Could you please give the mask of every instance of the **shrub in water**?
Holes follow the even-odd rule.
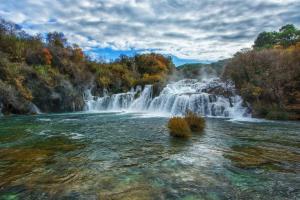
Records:
[[[199,132],[203,131],[203,130],[205,126],[205,119],[203,117],[199,116],[196,114],[190,111],[188,111],[185,116],[185,119],[190,128],[193,132]]]
[[[168,123],[168,127],[171,135],[175,137],[182,137],[186,138],[191,136],[191,131],[188,124],[184,118],[178,117],[172,117],[169,121]]]

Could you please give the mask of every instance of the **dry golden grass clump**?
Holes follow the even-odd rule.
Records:
[[[169,120],[168,125],[169,131],[171,136],[178,137],[189,137],[191,136],[191,132],[202,132],[205,127],[205,120],[203,117],[199,116],[194,113],[190,111],[188,111],[185,116],[186,117],[173,117]]]
[[[176,137],[181,137],[186,138],[191,136],[191,130],[188,124],[184,118],[178,117],[172,117],[169,121],[168,123],[168,127],[170,132],[170,135]]]
[[[203,117],[199,116],[196,114],[190,111],[189,110],[186,114],[184,119],[185,119],[189,126],[191,130],[191,131],[195,132],[199,132],[203,131],[203,130],[205,127],[205,119]]]

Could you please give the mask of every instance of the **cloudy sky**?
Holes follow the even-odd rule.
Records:
[[[71,43],[77,43],[89,54],[94,58],[112,59],[121,54],[131,55],[136,53],[155,52],[172,55],[176,64],[199,61],[212,61],[230,57],[237,51],[251,46],[258,33],[264,31],[276,30],[284,24],[292,23],[300,27],[300,0],[170,0],[0,0],[0,17],[19,24],[31,34],[55,31],[63,32]]]

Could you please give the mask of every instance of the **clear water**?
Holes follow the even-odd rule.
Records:
[[[300,199],[300,122],[246,122],[230,121],[226,119],[207,119],[207,125],[203,134],[195,134],[190,140],[175,139],[170,137],[166,128],[167,118],[147,117],[136,114],[104,113],[86,114],[73,114],[24,116],[2,117],[0,121],[0,199],[176,199],[271,199]]]

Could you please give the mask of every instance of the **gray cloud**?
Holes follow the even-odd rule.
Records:
[[[119,50],[136,49],[154,49],[161,53],[171,54],[183,59],[214,60],[230,56],[240,49],[250,47],[258,33],[267,30],[274,30],[287,23],[293,23],[298,26],[300,25],[300,0],[226,0],[222,1],[216,0],[203,1],[197,0],[100,0],[55,0],[21,0],[0,0],[0,16],[22,25],[31,33],[54,31],[63,31],[72,43],[77,43],[87,49],[108,47]]]

